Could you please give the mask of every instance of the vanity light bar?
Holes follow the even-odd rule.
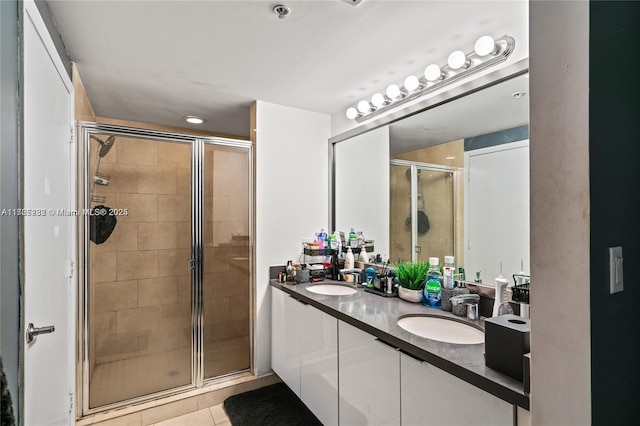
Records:
[[[425,94],[439,89],[445,86],[505,61],[513,51],[515,47],[515,38],[506,35],[496,40],[489,36],[480,37],[475,44],[474,50],[466,55],[460,50],[450,53],[447,65],[441,66],[434,64],[427,65],[422,77],[411,75],[406,78],[402,87],[393,84],[388,87],[385,95],[377,93],[372,96],[371,101],[361,100],[356,107],[347,108],[346,115],[348,119],[354,119],[358,123],[368,120],[381,113]]]

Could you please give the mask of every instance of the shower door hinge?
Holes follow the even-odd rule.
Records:
[[[70,126],[70,138],[69,143],[71,144],[75,143],[75,130],[74,126]]]
[[[69,413],[72,413],[74,405],[74,401],[73,394],[71,393],[69,393]]]
[[[71,260],[67,260],[66,263],[65,268],[66,276],[71,279],[72,278],[73,278],[75,271],[75,262]]]

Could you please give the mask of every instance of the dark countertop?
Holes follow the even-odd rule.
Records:
[[[357,294],[345,296],[328,296],[309,292],[307,287],[317,284],[335,284],[346,285],[353,288],[353,285],[327,279],[318,283],[296,284],[281,284],[275,279],[270,280],[271,285],[289,294],[293,297],[317,308],[326,313],[373,335],[388,344],[417,359],[425,361],[478,387],[510,403],[529,410],[529,396],[523,391],[523,383],[486,366],[484,356],[484,344],[461,345],[441,342],[420,337],[405,331],[396,324],[399,318],[408,315],[431,315],[452,318],[459,321],[473,325],[484,330],[484,320],[473,321],[439,309],[429,308],[417,303],[411,303],[395,297],[387,298],[366,292],[359,285]]]

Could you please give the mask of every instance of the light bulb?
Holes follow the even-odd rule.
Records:
[[[467,58],[463,51],[458,50],[451,53],[448,58],[448,64],[450,68],[456,70],[460,68],[465,67],[466,69],[467,62]]]
[[[410,92],[416,90],[419,86],[420,85],[419,81],[417,77],[413,75],[409,75],[405,80],[404,83],[404,87]]]
[[[378,108],[384,105],[385,101],[385,99],[383,95],[379,93],[375,93],[371,98],[371,103],[377,108]]]
[[[476,42],[474,48],[475,53],[479,56],[485,56],[491,54],[495,54],[497,50],[495,41],[492,37],[488,36],[481,36]]]
[[[427,66],[424,72],[424,75],[427,80],[432,82],[443,78],[442,74],[443,74],[439,66],[435,64],[430,64],[432,65]]]
[[[200,117],[192,115],[189,115],[184,117],[185,121],[192,124],[203,124],[206,120]]]
[[[388,86],[386,90],[386,94],[389,98],[394,99],[399,98],[401,94],[401,90],[396,84],[392,84]]]
[[[353,107],[351,107],[346,110],[346,115],[348,119],[354,119],[357,117],[358,113],[357,109]]]
[[[358,103],[357,108],[358,111],[364,114],[370,111],[370,103],[365,100],[363,100]]]

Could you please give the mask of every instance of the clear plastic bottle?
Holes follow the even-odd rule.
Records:
[[[357,235],[352,227],[349,233],[348,247],[353,247],[353,248],[357,247]]]
[[[427,274],[427,278],[423,294],[423,304],[428,307],[437,308],[441,307],[442,276],[439,267],[439,259],[436,257],[429,257],[429,269]]]
[[[454,282],[455,266],[454,264],[455,260],[454,256],[444,256],[443,279],[443,287],[447,289],[454,289]]]
[[[319,250],[320,249],[322,249],[326,248],[325,243],[325,238],[326,234],[324,230],[324,228],[323,227],[317,237]]]
[[[358,231],[357,234],[357,247],[361,248],[364,247],[365,243],[365,238],[362,231]]]

